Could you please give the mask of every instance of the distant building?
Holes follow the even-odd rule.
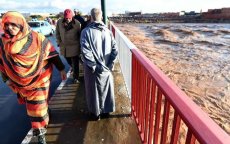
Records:
[[[112,17],[108,17],[113,21],[125,23],[124,22],[140,23],[145,22],[143,23],[158,22],[166,22],[166,21],[171,22],[175,22],[192,23],[196,22],[194,23],[206,22],[204,23],[211,22],[224,22],[222,23],[230,22],[230,8],[223,8],[221,9],[209,9],[208,12],[202,12],[202,10],[199,12],[192,11],[188,12],[183,11],[179,12],[175,12],[157,13],[146,13],[142,14],[142,12],[132,12],[126,11],[125,14],[116,14],[118,15],[113,14]]]
[[[167,18],[178,18],[179,16],[179,12],[169,12],[165,13],[162,13],[158,14],[162,17]]]
[[[224,8],[220,9],[208,9],[208,12],[203,12],[202,14],[202,18],[207,19],[213,19],[230,20],[230,8]]]
[[[142,12],[133,12],[125,11],[125,15],[128,16],[134,17],[142,14]]]
[[[186,11],[181,11],[179,14],[179,16],[186,17],[197,17],[201,15],[200,13],[196,13],[195,11],[185,12]]]

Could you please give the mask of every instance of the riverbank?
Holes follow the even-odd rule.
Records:
[[[230,19],[205,19],[194,17],[185,17],[171,18],[167,18],[161,17],[163,18],[146,17],[110,17],[109,20],[114,22],[117,23],[135,23],[146,23],[144,24],[151,23],[228,23],[228,24],[230,23]]]

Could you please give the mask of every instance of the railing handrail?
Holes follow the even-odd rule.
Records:
[[[133,55],[132,60],[134,57],[147,72],[150,78],[153,79],[157,86],[165,97],[165,98],[179,115],[186,125],[190,131],[200,143],[205,144],[230,144],[230,136],[218,125],[197,105],[179,88],[157,67],[138,49],[136,48],[133,49],[133,45],[128,45],[128,47],[131,51]],[[139,127],[141,127],[140,132],[142,136],[141,137],[144,142],[142,133],[144,133],[141,129],[146,126],[145,122],[142,119],[143,114],[139,115],[142,111],[144,106],[140,104],[141,110],[137,109],[137,115],[136,122],[138,125],[145,124]],[[117,28],[112,24],[112,27],[115,28],[115,31],[118,31],[118,37],[124,38],[127,43],[130,43],[130,40]],[[138,98],[139,101],[145,93],[140,93],[144,91],[143,89],[137,92],[139,93],[134,95],[140,96]],[[134,109],[132,108],[135,112],[135,104]],[[132,73],[133,76],[133,70]],[[133,98],[133,96],[130,97]],[[147,124],[148,126],[148,121]]]
[[[197,105],[180,89],[157,67],[139,50],[137,49],[132,49],[131,51],[145,68],[151,75],[154,79],[163,92],[165,96],[170,102],[182,118],[187,125],[193,132],[200,141],[201,143],[212,144],[229,144],[230,142],[230,136],[205,113],[201,108]]]

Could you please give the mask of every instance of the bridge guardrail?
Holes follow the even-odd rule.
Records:
[[[161,143],[163,144],[168,143],[175,144],[180,143],[193,144],[197,143],[206,144],[230,144],[230,136],[218,125],[197,105],[181,90],[158,68],[139,50],[135,46],[131,45],[129,40],[125,37],[113,23],[110,23],[110,27],[115,35],[115,38],[118,44],[120,65],[123,66],[122,70],[125,80],[131,80],[125,84],[131,83],[131,86],[127,86],[130,91],[132,103],[132,115],[137,125],[143,143],[153,144]],[[127,58],[126,51],[130,51],[131,57],[130,55],[131,63],[123,59]],[[129,68],[131,66],[131,70],[127,72],[125,69]]]

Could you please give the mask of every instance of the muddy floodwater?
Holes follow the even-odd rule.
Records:
[[[137,47],[179,87],[216,122],[230,135],[230,24],[180,24],[166,23],[164,24],[115,24]]]

